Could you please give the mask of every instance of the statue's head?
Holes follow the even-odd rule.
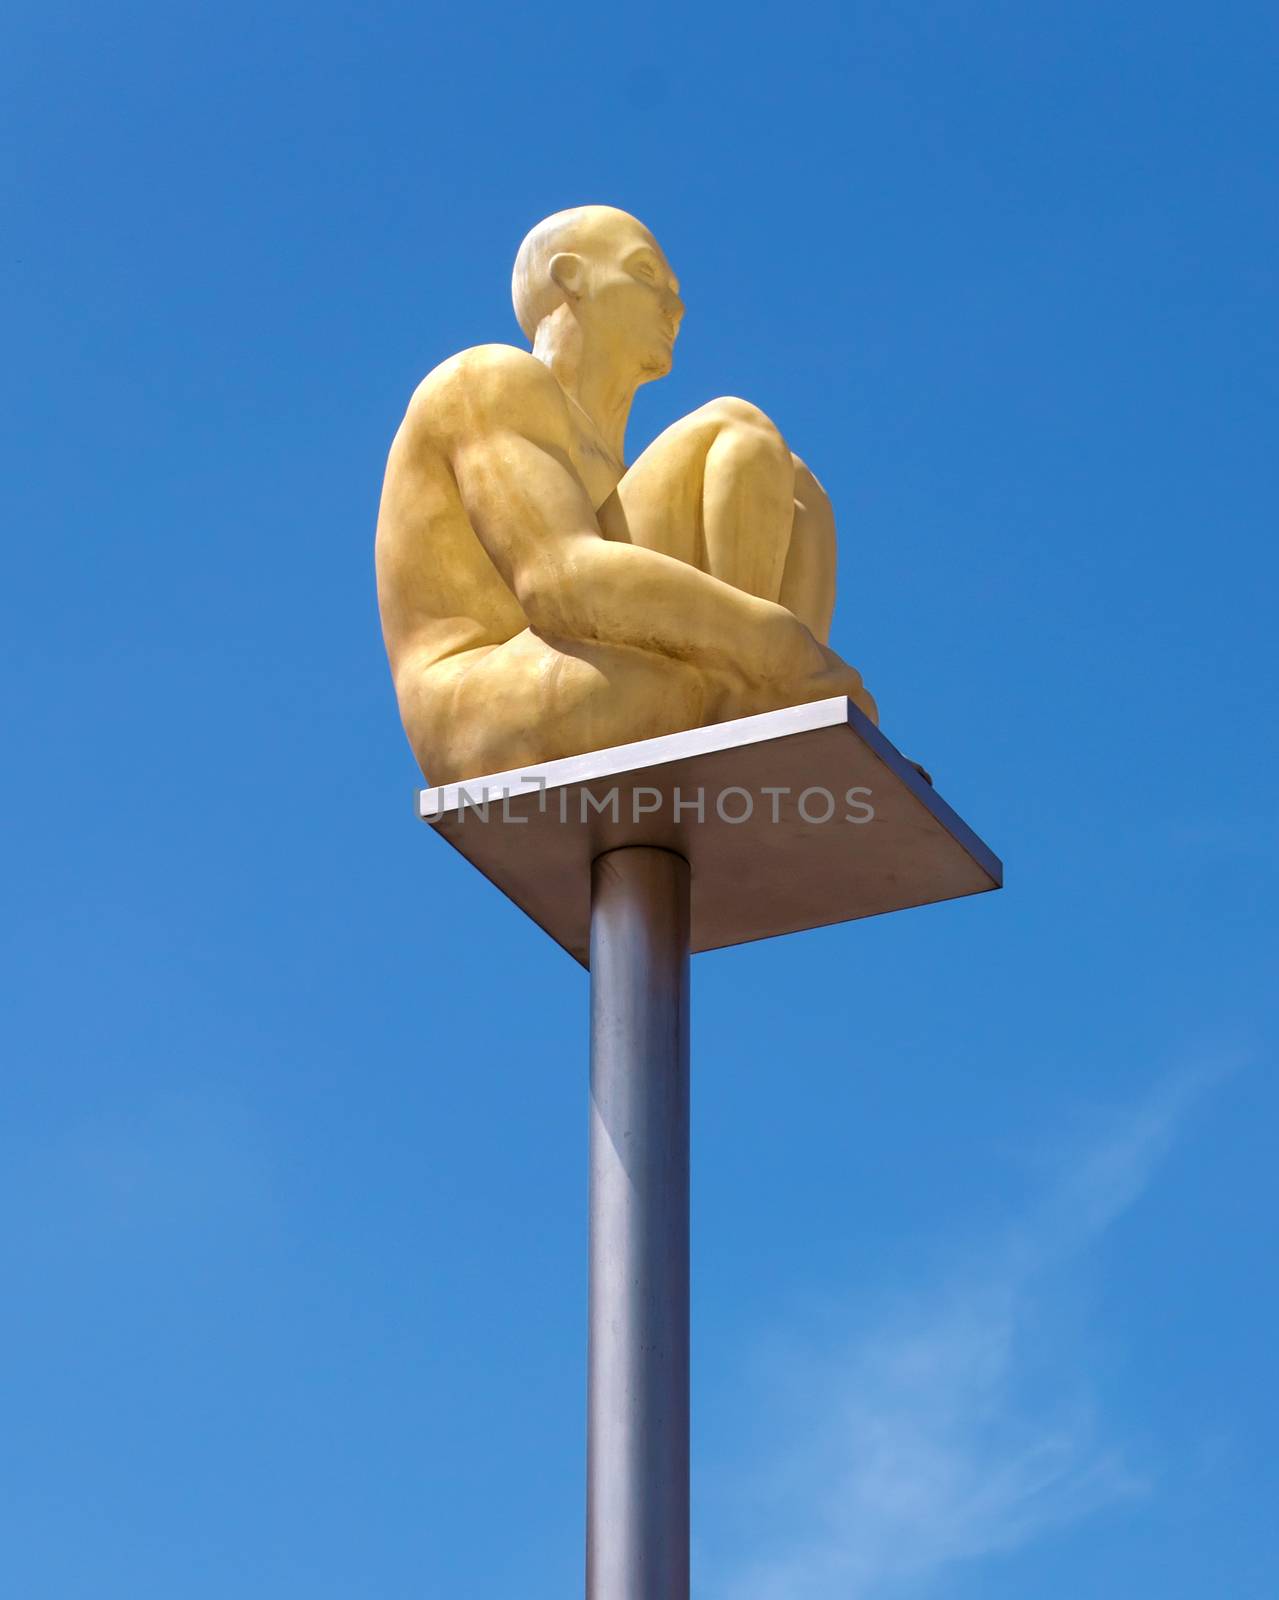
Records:
[[[553,344],[566,323],[575,323],[584,342],[645,382],[670,371],[673,345],[684,309],[670,265],[650,231],[629,214],[608,206],[586,206],[559,212],[539,223],[525,238],[516,257],[512,288],[516,316],[533,346]]]

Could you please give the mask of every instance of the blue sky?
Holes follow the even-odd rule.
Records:
[[[376,622],[370,544],[385,449],[416,380],[461,346],[519,337],[508,301],[509,262],[526,227],[561,205],[607,200],[649,221],[679,272],[689,308],[672,377],[640,393],[630,447],[713,394],[744,394],[770,412],[828,485],[842,528],[835,645],[866,673],[891,736],[1007,861],[1004,893],[700,958],[694,965],[694,1557],[698,1600],[1269,1600],[1276,1592],[1275,845],[1276,16],[1263,4],[966,3],[652,8],[49,4],[12,10],[3,61],[5,396],[7,858],[0,1136],[0,1589],[22,1600],[552,1598],[580,1591],[584,1410],[586,976],[411,817],[415,770],[399,729]]]

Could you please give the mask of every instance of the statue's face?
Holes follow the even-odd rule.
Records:
[[[579,303],[578,315],[592,341],[610,349],[621,364],[641,371],[647,379],[661,377],[671,370],[673,345],[684,313],[677,280],[655,239],[639,224],[628,218],[600,231],[585,255],[588,271],[586,292]]]

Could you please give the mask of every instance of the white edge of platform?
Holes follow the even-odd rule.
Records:
[[[418,816],[437,829],[461,809],[544,789],[552,789],[650,770],[657,766],[843,724],[849,726],[967,852],[997,886],[1003,887],[1003,863],[882,733],[847,697],[839,696],[671,734],[418,791]]]

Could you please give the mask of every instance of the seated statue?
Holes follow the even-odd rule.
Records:
[[[834,597],[835,535],[832,508],[822,487],[763,412],[739,398],[715,399],[664,431],[628,468],[623,437],[636,388],[669,372],[683,309],[677,280],[653,236],[635,218],[611,207],[589,206],[558,213],[537,225],[520,246],[512,279],[516,315],[533,351],[492,343],[467,350],[436,367],[417,388],[390,450],[379,516],[375,554],[381,620],[404,728],[429,783],[457,781],[835,695],[848,695],[873,719],[877,713],[858,673],[826,647]]]

